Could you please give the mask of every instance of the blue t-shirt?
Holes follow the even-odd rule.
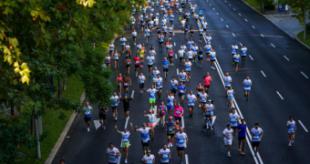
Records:
[[[246,136],[246,130],[247,126],[244,124],[239,124],[238,127],[239,132],[238,135],[239,138],[245,138]]]

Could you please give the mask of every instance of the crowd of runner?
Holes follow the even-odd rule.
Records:
[[[192,66],[200,63],[210,63],[210,68],[216,70],[217,66],[216,50],[212,45],[212,38],[208,33],[208,26],[207,19],[201,14],[197,13],[195,5],[189,2],[180,0],[160,0],[150,1],[141,9],[134,9],[131,21],[131,33],[120,37],[109,46],[109,54],[105,59],[105,65],[118,71],[116,78],[117,88],[110,98],[111,106],[99,108],[100,122],[103,128],[106,128],[107,111],[111,108],[113,120],[118,121],[118,111],[123,107],[125,118],[129,117],[131,107],[133,83],[137,83],[139,87],[138,94],[142,94],[148,97],[149,108],[144,110],[143,114],[148,120],[141,126],[130,124],[126,129],[119,129],[116,125],[114,130],[121,135],[121,152],[112,142],[107,149],[108,162],[112,164],[119,163],[121,153],[124,163],[128,163],[128,154],[131,146],[130,141],[131,134],[136,132],[140,134],[143,152],[141,161],[146,164],[152,164],[156,161],[163,164],[169,163],[172,157],[184,163],[187,145],[190,141],[183,124],[185,114],[192,118],[194,112],[200,112],[204,120],[203,129],[208,132],[213,132],[216,118],[216,109],[212,97],[209,92],[213,82],[213,78],[209,72],[205,72],[202,78],[192,90],[190,86]],[[257,152],[264,133],[258,122],[246,132],[248,128],[245,119],[241,117],[235,104],[235,91],[232,84],[233,79],[228,71],[223,75],[223,83],[227,100],[227,106],[228,112],[227,116],[228,123],[222,132],[224,144],[227,149],[227,156],[231,157],[232,144],[235,136],[237,136],[239,154],[245,155],[246,138],[250,139],[253,150]],[[241,44],[233,44],[232,49],[232,59],[234,71],[239,71],[240,63],[246,60],[248,48]],[[159,139],[154,137],[158,125],[166,129],[167,138],[160,138],[167,141],[158,152],[151,152],[150,145]],[[289,146],[293,145],[296,131],[296,123],[291,116],[287,122],[289,142]],[[250,76],[246,76],[242,83],[245,101],[248,101],[253,84]],[[90,123],[93,111],[92,106],[87,102],[84,108],[84,118],[87,125],[87,131],[90,131]],[[175,45],[175,33],[178,30],[185,34],[181,45]],[[158,52],[151,42],[156,35],[158,44],[162,50]],[[200,34],[201,39],[195,40],[193,36],[196,31]],[[178,157],[173,157],[171,152],[175,146]],[[195,31],[194,23],[198,23],[200,28]],[[146,85],[147,80],[151,80],[151,86]],[[159,52],[165,57],[160,58]],[[174,29],[180,27],[183,29]],[[205,36],[205,42],[202,41]]]

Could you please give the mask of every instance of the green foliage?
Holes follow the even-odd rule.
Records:
[[[124,26],[128,23],[132,4],[137,5],[143,3],[143,0],[130,1],[126,0],[119,0],[97,1],[91,0],[92,4],[84,5],[83,3],[90,0],[83,0],[82,6],[78,1],[48,0],[0,0],[0,55],[7,55],[4,60],[0,60],[0,112],[2,110],[0,124],[0,163],[9,163],[19,159],[14,157],[9,160],[10,155],[16,155],[19,144],[24,146],[27,140],[32,139],[29,114],[34,108],[40,113],[47,113],[54,109],[72,109],[77,103],[77,94],[81,93],[81,89],[77,89],[73,96],[69,96],[69,91],[76,86],[83,86],[88,99],[95,103],[106,104],[113,88],[113,84],[109,81],[111,72],[112,71],[102,68],[102,64],[106,50],[102,45],[105,45],[112,40],[116,33],[121,33]],[[24,76],[29,75],[29,70],[31,70],[31,76],[30,83]],[[19,82],[22,81],[30,84],[25,85]],[[22,62],[26,62],[27,66],[22,66]],[[71,78],[78,80],[72,83]],[[8,145],[2,143],[7,140]],[[14,63],[18,60],[18,65]],[[81,80],[83,84],[78,83]],[[7,111],[11,111],[9,115]]]

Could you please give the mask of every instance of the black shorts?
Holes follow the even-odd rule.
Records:
[[[154,66],[152,65],[148,65],[148,68],[152,68]]]
[[[100,121],[101,120],[106,120],[106,114],[99,114]]]
[[[259,147],[260,143],[259,141],[252,141],[251,143],[253,147]]]
[[[173,138],[175,134],[176,133],[168,132],[167,131],[167,136],[171,138]]]
[[[85,115],[84,117],[84,121],[87,122],[91,121],[91,116],[89,116]]]
[[[145,147],[149,147],[150,141],[146,142],[141,141],[142,146]]]
[[[238,137],[238,141],[241,142],[245,142],[246,141],[246,137]]]
[[[163,68],[164,73],[165,72],[168,72],[168,68]]]
[[[135,64],[135,68],[139,68],[140,66],[140,64]]]
[[[140,89],[143,89],[144,87],[144,83],[140,83],[139,86]]]
[[[184,151],[185,149],[185,147],[176,147],[178,151]]]

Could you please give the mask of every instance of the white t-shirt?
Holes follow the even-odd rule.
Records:
[[[155,158],[156,157],[152,154],[151,153],[148,157],[148,155],[144,155],[142,159],[142,161],[146,164],[154,164]]]
[[[108,156],[108,162],[113,163],[117,163],[119,159],[120,152],[118,148],[114,147],[112,149],[109,147],[108,149],[107,147],[107,152],[106,152]]]
[[[158,154],[161,155],[160,162],[165,163],[169,163],[170,159],[170,157],[169,157],[171,150],[170,152],[170,148],[169,150],[168,148],[164,150],[163,148],[159,150]]]
[[[224,139],[231,140],[233,139],[233,130],[231,127],[230,129],[226,128],[223,130]]]
[[[187,134],[184,132],[180,133],[182,132],[177,132],[175,137],[176,139],[176,146],[178,147],[182,147],[186,148],[187,146],[187,142],[186,144],[187,140]]]

